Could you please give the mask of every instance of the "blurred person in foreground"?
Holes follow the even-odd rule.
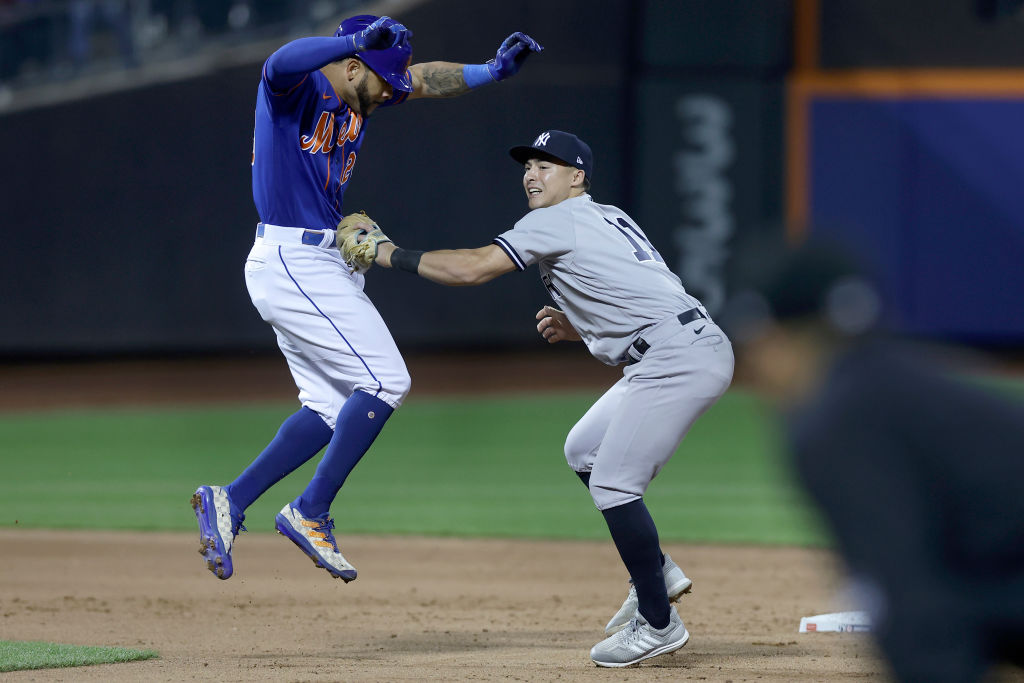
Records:
[[[807,245],[780,259],[757,287],[734,296],[723,324],[737,343],[740,370],[781,410],[797,473],[829,523],[856,589],[872,617],[874,634],[898,681],[933,682],[981,681],[997,662],[1024,663],[1024,407],[960,377],[932,350],[885,333],[879,324],[883,310],[879,290],[849,255],[829,246]]]

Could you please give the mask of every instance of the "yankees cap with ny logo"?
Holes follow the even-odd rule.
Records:
[[[583,170],[588,180],[592,177],[593,159],[590,147],[576,136],[570,133],[552,129],[543,132],[537,136],[531,145],[513,147],[509,151],[510,156],[519,163],[524,163],[539,153],[555,158],[569,165]]]

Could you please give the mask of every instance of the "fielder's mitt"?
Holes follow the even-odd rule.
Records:
[[[393,241],[382,232],[377,224],[364,212],[346,215],[336,228],[336,244],[348,266],[359,272],[364,272],[373,264],[380,244]]]

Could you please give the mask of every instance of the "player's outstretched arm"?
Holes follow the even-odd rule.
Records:
[[[517,73],[530,54],[543,51],[543,47],[528,35],[517,31],[509,36],[498,49],[495,57],[484,64],[462,64],[447,62],[428,62],[412,65],[409,70],[412,77],[413,91],[408,98],[431,97],[450,97],[462,94],[472,89],[489,83],[503,80]]]
[[[264,77],[274,92],[285,92],[301,81],[307,74],[328,64],[357,53],[349,36],[340,38],[334,37],[316,37],[300,38],[281,47],[269,57],[264,67]]]
[[[326,65],[366,50],[383,49],[406,43],[412,34],[405,26],[382,16],[358,33],[340,36],[300,38],[284,45],[268,58],[264,71],[267,81],[275,92],[283,92],[290,89],[309,73]]]
[[[435,98],[451,97],[467,93],[470,89],[463,75],[464,64],[437,61],[415,64],[409,67],[413,89],[407,99],[430,97]]]
[[[563,311],[546,305],[538,311],[535,317],[538,321],[537,330],[545,340],[552,344],[561,341],[581,341],[582,338],[570,322]]]
[[[475,249],[440,250],[424,252],[399,249],[392,243],[380,244],[375,261],[378,265],[410,271],[437,283],[450,286],[470,286],[482,284],[516,269],[515,265],[502,249],[494,244]]]

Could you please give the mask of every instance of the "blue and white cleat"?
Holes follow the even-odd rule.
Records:
[[[233,506],[225,489],[219,486],[200,486],[190,500],[199,525],[201,547],[198,552],[204,556],[208,570],[221,579],[229,579],[233,573],[231,553],[233,542],[238,533],[246,530],[243,525],[244,515]]]
[[[289,503],[276,515],[275,524],[277,531],[294,542],[306,555],[310,557],[316,566],[324,568],[335,578],[342,578],[347,583],[357,578],[357,571],[344,557],[340,552],[332,532],[334,521],[327,514],[317,518],[308,518]]]

